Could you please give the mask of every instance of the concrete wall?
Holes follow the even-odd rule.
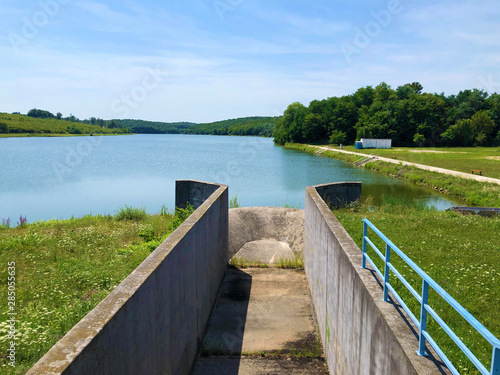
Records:
[[[362,182],[341,182],[339,183],[332,183],[328,184],[316,185],[315,188],[318,193],[328,206],[337,208],[342,207],[349,203],[353,202],[357,200],[361,197],[362,187]]]
[[[176,186],[175,207],[185,208],[189,202],[192,206],[196,209],[207,199],[216,191],[219,185],[217,185],[205,182],[192,180],[176,180]]]
[[[128,374],[188,374],[193,363],[221,283],[227,264],[228,240],[228,186],[211,184],[204,189],[214,193],[131,274],[107,297],[66,335],[30,370],[27,374],[115,374],[119,375]],[[178,184],[176,188],[181,189],[191,184]],[[202,183],[196,182],[192,185],[204,187]],[[177,191],[180,197],[184,192]]]
[[[393,305],[382,301],[382,289],[369,271],[361,269],[362,253],[322,199],[316,187],[308,187],[306,191],[305,214],[305,247],[304,252],[305,268],[318,321],[323,346],[331,374],[396,374],[400,375],[440,373],[433,362],[417,355],[418,341]]]
[[[278,207],[245,207],[229,209],[229,250],[228,257],[230,258],[236,254],[247,242],[270,239],[286,243],[294,254],[302,254],[304,247],[303,237],[304,219],[304,210]]]

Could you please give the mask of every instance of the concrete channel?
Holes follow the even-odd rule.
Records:
[[[228,267],[207,328],[199,358],[194,368],[193,375],[224,374],[244,375],[263,374],[329,374],[322,351],[311,297],[304,270],[275,268],[275,264],[284,259],[292,261],[297,257],[302,258],[303,242],[304,210],[259,207],[255,208],[239,208],[229,210],[229,255],[245,262],[263,264],[258,268],[244,268]]]
[[[195,212],[174,232],[131,274],[93,310],[52,347],[27,374],[95,374],[148,374],[186,375],[225,374],[233,375],[274,374],[390,374],[407,375],[447,374],[447,370],[430,350],[428,358],[416,355],[415,329],[397,305],[383,302],[379,282],[370,271],[361,269],[361,252],[333,214],[327,203],[335,206],[357,199],[361,193],[361,183],[336,183],[306,188],[306,210],[278,208],[252,208],[228,209],[228,186],[196,181],[176,181],[176,206],[181,207],[187,202],[194,202]],[[228,260],[233,257],[260,263],[260,268],[239,268],[228,266]],[[303,260],[304,271],[273,267]]]

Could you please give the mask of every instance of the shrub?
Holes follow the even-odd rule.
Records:
[[[145,219],[147,214],[146,215],[146,211],[144,207],[141,208],[137,208],[132,206],[125,205],[119,209],[115,215],[116,220],[131,220],[140,221]]]

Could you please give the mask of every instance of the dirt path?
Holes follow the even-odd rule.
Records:
[[[413,166],[420,169],[441,173],[460,177],[470,179],[476,180],[482,182],[486,182],[498,184],[500,185],[500,179],[497,179],[483,176],[465,173],[442,168],[434,167],[426,165],[391,159],[383,157],[372,155],[374,156],[370,161],[376,161],[378,160],[390,163],[396,164],[400,164],[404,165]],[[319,146],[309,145],[307,146],[312,147],[326,151],[332,151],[349,154],[357,155],[364,158],[370,157],[370,155],[349,151],[331,148],[326,146]]]

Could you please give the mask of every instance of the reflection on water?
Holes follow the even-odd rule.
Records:
[[[375,203],[384,195],[398,196],[408,200],[421,200],[442,209],[452,206],[453,202],[429,190],[335,160],[275,146],[271,139],[248,137],[227,137],[172,135],[138,135],[134,136],[50,138],[0,138],[0,219],[9,217],[14,221],[21,214],[26,215],[29,222],[42,219],[77,217],[90,213],[113,213],[123,205],[145,206],[148,212],[158,212],[163,204],[173,209],[175,197],[175,179],[195,179],[229,184],[230,197],[237,196],[243,206],[282,206],[286,203],[304,208],[305,187],[324,183],[346,181],[362,181],[364,194],[372,195]]]

